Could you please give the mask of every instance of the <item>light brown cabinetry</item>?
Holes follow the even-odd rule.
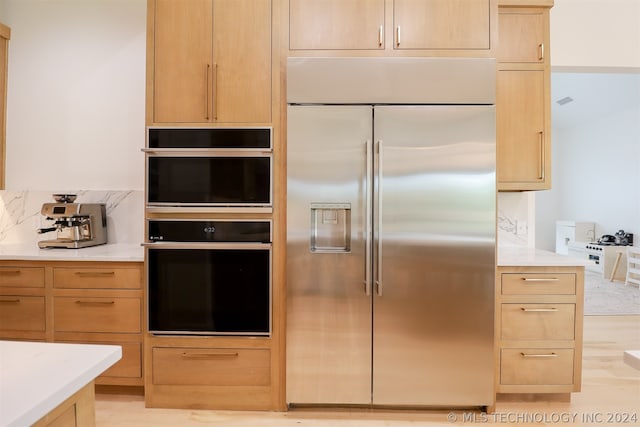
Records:
[[[499,267],[497,281],[496,327],[497,353],[497,375],[496,380],[498,393],[567,393],[581,391],[582,327],[584,267]]]
[[[10,28],[0,23],[0,189],[5,189],[5,145],[6,123],[6,96],[7,86],[8,54],[10,35],[11,31]]]
[[[432,51],[432,55],[450,54],[455,55],[465,51],[489,51],[491,47],[492,12],[495,2],[488,0],[355,0],[351,1],[331,0],[289,0],[289,47],[292,51],[305,50],[383,50],[391,51],[414,50]]]
[[[271,23],[272,17],[271,0],[148,0],[148,26],[147,123],[267,123],[271,121]]]
[[[122,345],[122,359],[96,379],[96,384],[135,386],[143,386],[142,359],[143,304],[142,263],[128,262],[35,262],[3,261],[0,265],[0,338],[10,339]]]
[[[497,117],[497,173],[498,189],[506,191],[538,190],[551,188],[550,101],[549,24],[549,8],[545,7],[531,8],[506,6],[501,3],[499,9],[499,29],[496,113]]]

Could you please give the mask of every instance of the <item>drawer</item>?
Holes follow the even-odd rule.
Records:
[[[575,304],[528,304],[510,303],[501,305],[501,339],[506,340],[573,340],[575,335]]]
[[[543,294],[556,295],[573,295],[576,291],[576,279],[575,274],[571,273],[501,273],[501,291],[504,296],[509,294],[520,295]]]
[[[4,295],[0,297],[0,329],[4,330],[19,331],[45,331],[45,298],[36,296],[10,296]]]
[[[0,268],[0,287],[28,287],[43,288],[45,283],[45,278],[44,267],[16,267],[4,266]]]
[[[141,289],[141,268],[53,268],[53,287],[58,288],[91,289]]]
[[[574,353],[573,349],[501,349],[500,380],[501,385],[573,385]]]
[[[122,355],[121,359],[101,374],[102,378],[106,376],[111,377],[138,378],[142,378],[142,345],[137,342],[117,342],[109,341],[73,340],[56,340],[56,342],[82,343],[87,344],[94,344],[117,345],[121,346],[122,350]]]
[[[200,348],[161,348],[155,347],[152,352],[153,374],[153,383],[157,385],[191,385],[214,386],[268,386],[270,382],[270,349],[222,349]]]
[[[75,297],[54,297],[54,331],[59,332],[101,332],[124,333],[141,333],[141,298],[123,298],[119,297],[109,298]]]

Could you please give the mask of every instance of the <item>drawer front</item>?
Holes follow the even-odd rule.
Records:
[[[561,295],[571,295],[576,293],[576,278],[574,273],[501,273],[501,290],[503,295],[525,295],[538,294]]]
[[[115,342],[109,341],[73,340],[56,340],[56,342],[82,343],[87,344],[94,344],[117,345],[121,346],[122,350],[122,358],[108,369],[101,374],[100,376],[132,378],[142,378],[142,347],[140,343],[136,342]]]
[[[573,340],[575,335],[575,304],[530,304],[510,303],[501,305],[501,339],[506,340]]]
[[[153,383],[157,385],[191,385],[214,386],[268,386],[270,382],[270,351],[266,349],[218,349],[196,348],[156,348],[152,351],[153,363]]]
[[[124,333],[141,333],[141,298],[100,298],[78,297],[54,297],[54,331],[59,332],[101,332]]]
[[[0,329],[4,330],[19,331],[45,331],[45,298],[34,296],[10,296],[4,295],[0,297]]]
[[[141,289],[141,268],[54,268],[53,273],[53,283],[55,288],[92,289]]]
[[[0,287],[28,287],[43,288],[45,281],[44,267],[12,267],[8,266],[6,267],[0,267]]]
[[[501,349],[500,383],[504,385],[573,385],[573,371],[574,353],[573,349]]]

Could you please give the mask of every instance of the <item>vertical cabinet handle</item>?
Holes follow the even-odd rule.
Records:
[[[205,88],[206,86],[205,93],[205,120],[210,120],[209,107],[209,97],[210,87],[209,82],[210,68],[210,64],[206,64],[205,71]]]
[[[401,43],[401,27],[398,25],[396,28],[396,46],[399,47]]]
[[[540,174],[539,179],[544,182],[545,176],[545,159],[546,155],[545,150],[545,142],[544,131],[540,131],[539,133],[540,153]]]
[[[382,263],[382,196],[383,196],[381,183],[382,175],[383,158],[382,153],[382,142],[380,139],[377,143],[377,159],[378,163],[377,168],[377,207],[376,212],[378,225],[376,238],[377,242],[377,269],[376,281],[377,296],[383,296],[383,281],[382,276],[383,274]]]
[[[365,202],[364,223],[366,224],[365,231],[365,292],[366,296],[371,296],[371,254],[372,250],[371,245],[372,225],[371,214],[372,173],[372,165],[373,161],[372,150],[372,140],[366,140],[366,166],[365,189]]]
[[[382,47],[383,43],[383,25],[381,25],[379,26],[378,39],[378,47]]]
[[[541,61],[545,60],[544,59],[544,43],[540,43],[538,46],[538,59]]]

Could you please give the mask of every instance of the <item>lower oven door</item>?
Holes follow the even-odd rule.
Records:
[[[253,243],[228,243],[194,244],[148,243],[146,249],[148,312],[148,328],[151,333],[162,334],[239,335],[258,336],[269,336],[271,327],[271,244]]]

